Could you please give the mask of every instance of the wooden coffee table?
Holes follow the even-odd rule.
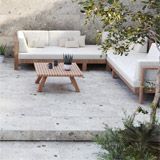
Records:
[[[71,71],[65,71],[63,67],[64,64],[63,63],[59,63],[57,67],[55,67],[52,69],[48,69],[48,63],[34,63],[35,69],[37,74],[37,78],[35,82],[36,84],[40,84],[38,86],[38,90],[36,91],[41,92],[42,92],[44,85],[47,79],[47,77],[69,77],[71,81],[71,82],[74,87],[76,91],[76,92],[80,92],[80,90],[76,81],[75,77],[83,77],[83,75],[76,63],[73,63],[71,67]]]

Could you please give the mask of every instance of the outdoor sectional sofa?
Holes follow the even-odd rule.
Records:
[[[151,47],[150,48],[148,53],[147,50],[147,43],[143,45],[143,46],[138,44],[133,50],[132,49],[128,55],[129,56],[122,56],[114,55],[112,52],[107,54],[107,62],[112,71],[112,76],[115,77],[117,76],[121,78],[134,93],[139,95],[139,102],[143,104],[144,93],[155,93],[155,89],[153,84],[155,84],[155,82],[157,74],[158,67],[160,67],[159,61],[160,53],[155,43],[152,43]],[[137,51],[135,52],[135,48]],[[150,83],[151,85],[148,84]]]
[[[59,41],[63,38],[75,38],[80,36],[81,35],[80,31],[60,31],[56,30],[52,31],[31,31],[27,30],[29,31],[18,31],[15,38],[15,44],[14,53],[15,61],[14,65],[16,70],[20,64],[28,63],[29,64],[36,62],[49,62],[55,60],[55,59],[61,61],[63,60],[63,54],[72,54],[75,62],[79,64],[82,64],[82,70],[87,70],[87,64],[106,64],[106,56],[101,56],[101,53],[100,46],[94,45],[86,45],[82,47],[71,48],[61,47],[59,45]]]
[[[100,46],[94,45],[86,45],[82,47],[76,48],[67,48],[58,46],[58,41],[64,37],[68,38],[73,37],[78,37],[81,35],[80,31],[18,31],[15,40],[14,57],[15,55],[15,69],[18,69],[18,65],[26,63],[28,64],[36,62],[49,62],[55,59],[62,61],[63,59],[63,54],[72,54],[76,63],[82,63],[82,70],[87,70],[87,64],[105,64],[111,68],[113,77],[118,76],[121,78],[134,93],[139,95],[139,102],[142,103],[143,101],[143,97],[144,93],[154,93],[155,91],[154,89],[146,90],[144,86],[145,81],[153,82],[156,78],[156,71],[159,66],[159,52],[154,42],[147,53],[148,48],[148,44],[147,39],[144,45],[137,44],[132,46],[132,48],[129,53],[128,56],[124,56],[114,55],[112,51],[108,51],[107,56],[104,55],[100,49]],[[104,33],[102,36],[102,43],[106,36]],[[36,47],[30,47],[29,45],[34,46]]]

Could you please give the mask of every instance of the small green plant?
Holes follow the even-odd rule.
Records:
[[[124,128],[122,129],[116,129],[106,128],[105,134],[97,136],[96,141],[97,143],[101,145],[103,149],[107,151],[103,154],[100,155],[101,159],[104,160],[159,160],[160,154],[160,142],[159,138],[160,132],[160,124],[156,123],[153,125],[149,123],[141,122],[137,124],[134,123],[135,119],[136,116],[140,113],[144,114],[148,114],[148,112],[139,107],[134,114],[130,116],[125,116],[127,117],[123,120]]]
[[[6,45],[1,44],[0,47],[0,55],[5,55],[6,51]]]
[[[144,85],[144,89],[146,90],[150,90],[151,91],[155,89],[156,85],[156,83],[148,81],[146,81]]]
[[[68,54],[64,54],[63,56],[64,64],[71,65],[73,60],[73,55]]]

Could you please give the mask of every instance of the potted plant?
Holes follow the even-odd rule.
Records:
[[[2,45],[4,44],[0,45],[0,63],[3,63],[5,54],[6,52],[6,45]]]
[[[68,54],[64,54],[66,55],[63,55],[64,65],[64,70],[69,71],[71,70],[71,67],[73,59],[73,55]]]

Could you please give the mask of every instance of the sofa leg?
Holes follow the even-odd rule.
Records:
[[[107,62],[106,64],[106,71],[111,71],[111,69],[108,64]]]
[[[14,70],[18,70],[18,65],[19,67],[18,62],[15,61],[14,64]]]
[[[82,71],[86,71],[87,69],[87,63],[83,63],[82,66]]]
[[[112,76],[113,78],[117,78],[115,71],[112,69]]]
[[[144,86],[140,87],[139,92],[139,103],[142,104],[143,104],[144,98],[144,91],[143,87]]]

